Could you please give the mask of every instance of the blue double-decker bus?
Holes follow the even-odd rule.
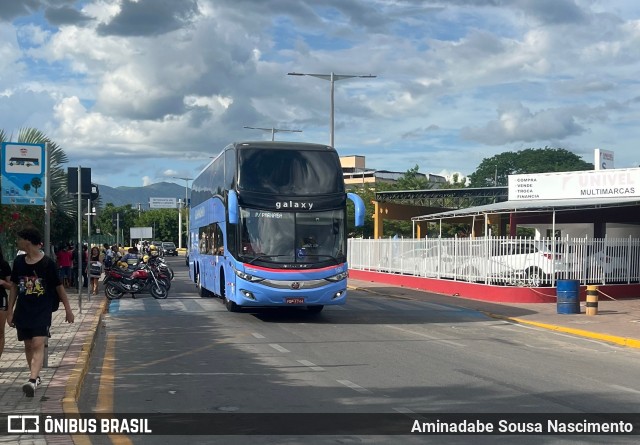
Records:
[[[303,307],[312,312],[320,312],[324,306],[345,304],[347,291],[347,198],[355,203],[355,226],[362,226],[364,218],[364,203],[357,195],[346,193],[338,153],[330,146],[313,144],[277,142],[243,142],[228,145],[193,181],[190,200],[189,263],[190,277],[196,284],[201,296],[217,296],[223,299],[228,310],[233,312],[245,307]]]

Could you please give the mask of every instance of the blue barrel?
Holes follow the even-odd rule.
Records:
[[[557,314],[580,314],[579,289],[579,280],[557,280]]]

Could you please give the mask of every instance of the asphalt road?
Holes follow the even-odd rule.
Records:
[[[521,413],[526,420],[528,413],[634,413],[640,405],[640,351],[492,319],[474,311],[451,306],[350,291],[347,306],[327,308],[317,316],[301,310],[265,310],[230,314],[219,299],[201,299],[188,279],[183,258],[169,259],[176,273],[168,299],[156,301],[149,295],[112,302],[103,324],[78,406],[82,413],[203,413],[236,414],[281,413],[282,429],[290,423],[331,421],[313,413],[333,413],[348,416],[359,413],[388,413],[414,420],[422,413]],[[396,443],[533,443],[537,444],[608,443],[637,443],[638,436],[473,436],[397,436],[353,434],[315,436],[291,435],[259,435],[252,442],[273,444]],[[133,443],[137,444],[180,443],[248,443],[244,436],[137,436],[91,436],[91,443]],[[233,419],[249,434],[270,418],[255,416],[245,426],[246,416]],[[372,415],[371,434],[384,434],[384,429]],[[221,425],[221,432],[229,432],[228,425]]]

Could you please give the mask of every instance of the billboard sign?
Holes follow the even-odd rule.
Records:
[[[614,169],[614,152],[606,150],[598,149],[594,149],[594,169],[597,170]]]
[[[5,141],[1,147],[0,158],[2,181],[2,191],[1,204],[39,205],[44,206],[45,194],[45,144],[10,143]]]
[[[177,198],[157,198],[151,197],[149,203],[150,209],[157,209],[166,208],[177,209]]]
[[[509,201],[566,199],[621,198],[621,197],[636,198],[640,197],[640,168],[631,168],[629,169],[619,169],[548,173],[509,175],[508,182],[508,197]]]
[[[152,239],[153,237],[153,228],[151,227],[131,227],[130,230],[130,238],[133,239]]]

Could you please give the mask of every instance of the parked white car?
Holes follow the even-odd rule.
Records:
[[[470,281],[483,281],[487,280],[498,283],[503,282],[507,284],[527,284],[533,287],[551,283],[554,273],[556,278],[564,276],[570,271],[570,267],[561,253],[555,252],[552,247],[547,244],[533,240],[521,240],[515,239],[490,245],[488,253],[485,249],[472,254],[463,262],[459,269],[462,276]]]
[[[437,247],[429,248],[418,248],[410,250],[392,258],[389,269],[390,271],[395,272],[426,277],[437,277],[439,274],[450,270],[453,262],[453,258],[444,252],[439,253]]]
[[[584,276],[590,282],[615,282],[625,280],[627,276],[628,264],[627,254],[626,250],[612,246],[602,247],[598,250],[591,253],[584,259]]]

